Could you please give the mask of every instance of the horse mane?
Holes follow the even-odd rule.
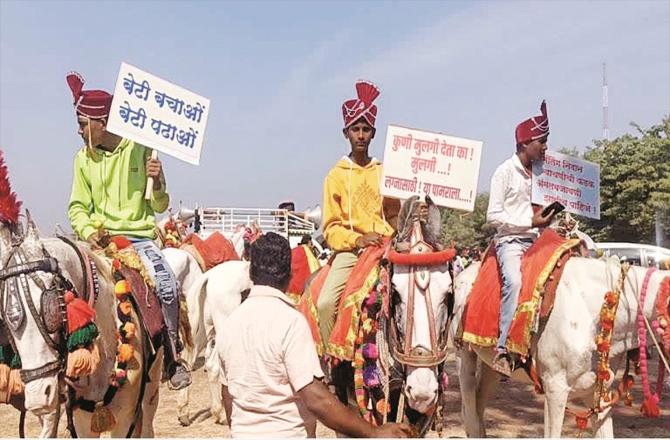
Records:
[[[97,269],[97,273],[98,277],[102,278],[106,281],[110,283],[114,283],[112,272],[111,260],[103,257],[98,253],[93,250],[87,242],[77,241],[77,245],[81,248],[94,263]]]
[[[1,222],[11,225],[17,225],[19,214],[21,206],[21,202],[17,200],[17,194],[11,191],[11,185],[9,181],[7,168],[5,164],[3,152],[0,149],[0,222]]]
[[[409,242],[414,222],[418,220],[419,213],[418,209],[422,203],[421,199],[417,194],[409,198],[402,204],[401,209],[398,215],[398,229],[397,242]],[[441,222],[441,216],[438,208],[429,196],[426,196],[426,203],[428,206],[428,217],[426,221],[421,223],[422,233],[426,242],[437,249],[440,248]]]

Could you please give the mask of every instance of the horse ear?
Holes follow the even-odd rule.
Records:
[[[6,256],[9,252],[11,248],[11,232],[8,226],[0,221],[0,268],[1,268]]]
[[[42,257],[40,238],[38,228],[33,220],[29,210],[26,208],[26,232],[25,237],[23,241],[23,248],[28,256],[33,257]]]

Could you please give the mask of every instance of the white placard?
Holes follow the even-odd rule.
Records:
[[[555,201],[562,203],[568,212],[596,219],[600,219],[600,198],[599,194],[600,180],[600,168],[598,164],[553,151],[546,151],[544,161],[533,163],[532,198],[533,203],[545,206]]]
[[[113,133],[195,165],[199,164],[210,106],[210,100],[128,64],[122,62],[116,85],[107,130]]]
[[[483,142],[479,141],[455,137],[439,133],[407,128],[395,125],[389,125],[385,145],[383,173],[381,184],[381,195],[405,200],[413,195],[423,195],[428,194],[437,205],[470,211],[474,208]]]

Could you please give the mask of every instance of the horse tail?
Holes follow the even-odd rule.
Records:
[[[188,320],[191,328],[192,342],[192,353],[194,362],[206,346],[207,338],[204,322],[204,310],[207,284],[209,279],[209,275],[206,271],[195,281],[186,294],[186,304],[188,316]]]

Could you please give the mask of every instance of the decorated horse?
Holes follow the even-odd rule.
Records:
[[[0,253],[2,257],[2,318],[13,350],[20,360],[20,379],[24,385],[25,408],[37,416],[42,426],[41,436],[55,437],[60,413],[61,393],[67,393],[68,428],[73,436],[96,437],[108,430],[112,436],[153,436],[153,418],[157,407],[162,365],[162,349],[157,338],[151,338],[140,321],[130,290],[118,288],[130,284],[115,282],[112,273],[116,273],[106,260],[101,259],[83,243],[75,243],[65,238],[41,239],[33,222],[28,218],[26,234],[20,233],[18,225],[10,226],[3,223],[0,227]]]
[[[152,290],[155,283],[128,240],[123,237],[112,237],[105,250],[106,258],[92,251],[87,243],[75,242],[64,236],[42,239],[28,212],[25,233],[18,220],[20,206],[10,188],[6,169],[0,153],[0,317],[8,343],[2,347],[4,361],[8,360],[7,352],[13,353],[7,368],[0,368],[0,385],[6,386],[11,394],[23,388],[25,408],[37,416],[42,426],[41,436],[56,436],[62,398],[65,394],[68,428],[72,436],[95,437],[106,431],[113,436],[153,436],[153,417],[157,407],[163,360],[162,340],[165,326],[158,299]]]
[[[649,384],[645,348],[639,351],[644,397],[642,413],[657,417],[664,370],[668,369],[667,358],[670,349],[669,310],[670,272],[621,264],[615,259],[591,259],[573,255],[573,250],[580,246],[580,240],[566,240],[548,228],[525,255],[522,264],[523,285],[506,347],[518,359],[511,378],[533,383],[536,391],[544,395],[544,436],[557,437],[561,435],[565,414],[574,416],[579,428],[586,431],[590,420],[595,437],[613,437],[612,406],[621,400],[630,405],[633,377],[629,373],[629,363],[636,348],[649,346],[658,352],[661,361],[656,392]],[[488,400],[497,387],[500,376],[491,369],[498,332],[498,315],[500,300],[500,277],[494,251],[489,251],[483,261],[466,268],[455,280],[455,318],[450,328],[457,342],[463,419],[468,436],[482,437],[486,435],[484,414]],[[623,366],[626,371],[616,387],[613,383],[616,373]],[[573,400],[584,404],[587,409],[579,411],[567,404]],[[647,330],[652,331],[647,340]]]
[[[321,341],[316,304],[328,270],[328,265],[312,278],[302,297],[300,309],[307,319],[318,351],[330,372],[330,379],[340,400],[346,404],[355,402],[362,416],[372,424],[379,425],[389,420],[406,421],[413,423],[418,434],[425,435],[434,419],[440,427],[441,419],[438,409],[447,381],[443,368],[447,353],[447,325],[452,288],[449,263],[456,253],[453,249],[443,250],[439,243],[440,219],[439,210],[428,197],[425,203],[413,196],[404,203],[399,215],[399,232],[392,245],[388,242],[382,247],[371,247],[363,251],[347,283],[338,308],[335,324],[330,341]]]
[[[217,326],[242,302],[251,286],[248,261],[231,259],[217,265],[202,274],[186,293],[186,301],[193,339],[193,346],[184,351],[184,359],[192,365],[197,365],[196,360],[204,354],[212,405],[210,411],[216,423],[222,424],[225,420],[223,410],[220,377],[220,365],[215,346],[217,335]],[[287,294],[297,302],[308,277],[321,266],[317,254],[312,250],[317,247],[310,242],[292,248],[292,275]],[[190,425],[189,404],[189,388],[180,391],[178,402],[178,412],[179,422],[185,426]],[[240,229],[246,247],[261,234],[259,230]]]

